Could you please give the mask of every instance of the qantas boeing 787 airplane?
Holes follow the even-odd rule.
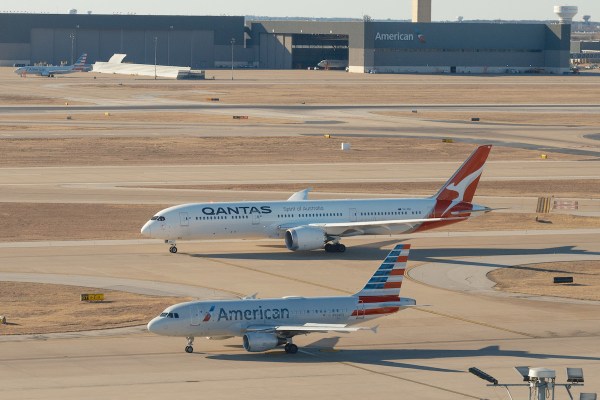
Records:
[[[199,203],[178,205],[160,211],[140,229],[143,236],[164,239],[170,246],[171,253],[177,253],[176,240],[239,238],[247,239],[264,238],[283,238],[289,251],[323,249],[329,252],[344,252],[346,247],[339,242],[342,237],[362,235],[385,235],[417,232],[452,224],[492,210],[484,206],[473,204],[472,200],[492,145],[485,145],[477,148],[435,195],[427,198],[401,198],[354,200],[307,200],[308,189],[294,194],[286,201],[261,201],[226,203]]]
[[[414,299],[399,296],[410,248],[410,244],[399,244],[391,251],[361,291],[351,296],[325,297],[290,297],[266,299],[249,298],[238,300],[209,300],[180,303],[169,307],[148,323],[147,327],[150,332],[167,336],[186,337],[188,341],[184,351],[193,353],[193,342],[195,337],[202,336],[212,339],[226,339],[236,336],[242,336],[244,348],[250,352],[260,352],[283,346],[286,353],[297,353],[298,347],[291,342],[293,337],[300,334],[336,332],[344,333],[373,328],[350,326],[367,320],[392,314],[405,308],[417,305]]]

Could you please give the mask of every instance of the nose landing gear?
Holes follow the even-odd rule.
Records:
[[[166,245],[167,244],[170,244],[170,248],[169,249],[170,253],[174,254],[178,252],[177,251],[176,242],[173,240],[165,240]]]
[[[188,342],[185,348],[185,351],[188,353],[193,353],[193,347],[192,345],[194,341],[194,337],[187,337]]]

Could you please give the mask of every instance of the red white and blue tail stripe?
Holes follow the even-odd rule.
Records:
[[[83,53],[76,61],[74,65],[73,66],[73,70],[79,71],[83,71],[85,69],[87,60],[87,53]]]
[[[374,317],[396,312],[402,307],[416,304],[414,300],[405,298],[401,299],[399,295],[405,271],[411,244],[399,244],[391,251],[371,278],[362,290],[354,295],[359,298],[357,308],[352,314],[358,318],[371,316]]]

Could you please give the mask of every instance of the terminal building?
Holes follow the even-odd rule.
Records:
[[[303,69],[314,67],[322,60],[346,60],[349,72],[406,73],[510,73],[532,71],[550,73],[569,72],[570,42],[570,27],[569,23],[549,24],[452,23],[352,21],[346,22],[312,21],[247,21],[241,16],[163,16],[64,14],[0,14],[0,65],[47,63],[52,64],[69,63],[83,52],[88,53],[88,62],[106,61],[115,53],[127,53],[127,62],[148,64],[170,65],[187,66],[197,69],[244,67],[271,69]]]
[[[250,29],[256,59],[260,68],[304,68],[315,64],[322,59],[347,59],[349,72],[412,73],[418,72],[435,73],[490,73],[523,72],[536,69],[551,73],[561,73],[569,70],[570,35],[570,24],[520,24],[377,22],[311,22],[307,21],[287,22],[251,22]]]

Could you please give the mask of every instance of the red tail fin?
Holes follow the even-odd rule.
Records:
[[[477,148],[462,165],[445,184],[434,197],[439,201],[445,201],[472,202],[473,197],[483,170],[484,165],[490,152],[492,145],[484,145]]]

